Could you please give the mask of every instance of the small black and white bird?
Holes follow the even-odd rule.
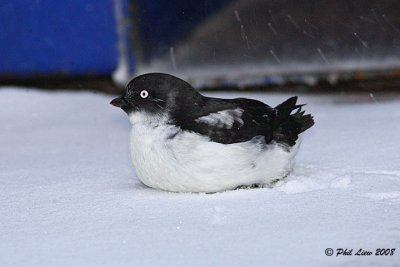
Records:
[[[292,163],[300,142],[299,135],[314,124],[313,116],[305,115],[301,105],[296,105],[297,97],[292,97],[274,108],[259,101],[245,98],[225,99],[206,97],[197,92],[189,83],[171,75],[159,73],[150,73],[136,77],[128,83],[125,94],[111,101],[112,105],[119,107],[127,113],[132,124],[130,139],[131,158],[138,178],[147,186],[168,191],[181,192],[216,192],[254,185],[269,186],[288,175],[292,168]]]

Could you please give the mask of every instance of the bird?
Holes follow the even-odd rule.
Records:
[[[204,96],[196,90],[187,82],[170,74],[160,73],[147,73],[138,76],[129,81],[124,94],[109,103],[120,108],[127,114],[132,126],[130,134],[130,154],[136,175],[140,181],[149,187],[161,190],[175,192],[210,193],[221,192],[245,187],[272,187],[279,181],[289,175],[293,168],[293,161],[301,142],[301,134],[314,125],[313,115],[305,113],[302,105],[297,104],[297,96],[292,97],[273,108],[261,101],[244,98],[226,99]]]

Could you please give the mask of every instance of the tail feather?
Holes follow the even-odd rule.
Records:
[[[296,104],[297,100],[297,95],[288,99],[282,103],[275,107],[277,115],[276,120],[274,125],[273,140],[279,143],[286,144],[290,146],[295,145],[299,134],[305,131],[314,125],[313,115],[309,114],[304,115],[305,111],[301,108],[306,104],[298,105]]]

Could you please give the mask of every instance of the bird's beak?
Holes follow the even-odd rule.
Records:
[[[120,96],[120,97],[114,99],[109,103],[112,105],[116,107],[122,108],[121,107],[124,105],[126,105],[126,102],[124,98],[122,97],[124,96]]]

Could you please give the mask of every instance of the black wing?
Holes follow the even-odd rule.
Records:
[[[235,99],[227,99],[205,98],[200,105],[199,111],[194,114],[183,114],[178,122],[179,126],[184,130],[189,130],[209,137],[212,141],[220,143],[227,144],[242,142],[250,140],[256,136],[264,136],[266,144],[272,140],[272,126],[276,113],[274,109],[259,101],[241,98]]]
[[[197,112],[189,114],[180,114],[177,124],[184,130],[192,131],[209,137],[212,141],[220,143],[227,144],[249,141],[255,137],[260,136],[264,137],[265,143],[275,142],[292,146],[295,144],[299,134],[309,128],[314,124],[312,115],[305,115],[301,105],[296,105],[297,97],[290,98],[276,107],[273,108],[259,101],[244,98],[230,99],[221,99],[204,97],[203,101],[195,104],[199,107]],[[295,109],[297,111],[292,114]]]

